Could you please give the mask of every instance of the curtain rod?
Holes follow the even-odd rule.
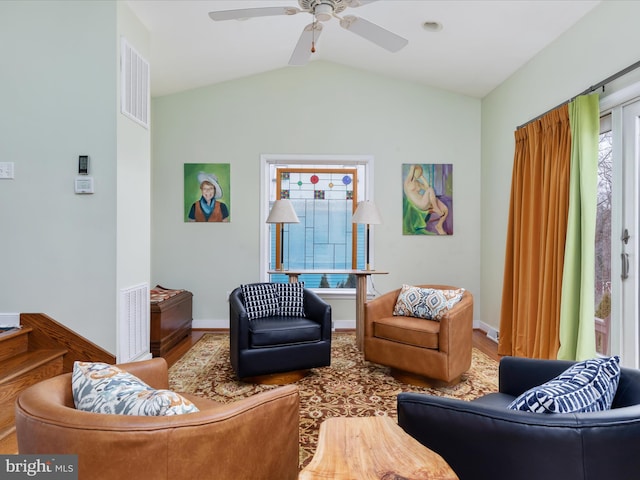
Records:
[[[594,85],[593,85],[577,95],[548,110],[532,119],[517,127],[518,130],[529,124],[539,119],[550,112],[569,103],[579,96],[589,94],[601,88],[604,90],[605,85],[630,72],[640,67],[640,61],[637,62],[610,76]]]

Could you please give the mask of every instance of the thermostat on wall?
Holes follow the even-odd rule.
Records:
[[[94,194],[94,186],[93,177],[84,176],[80,176],[75,178],[75,194]]]

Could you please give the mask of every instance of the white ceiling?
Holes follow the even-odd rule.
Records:
[[[481,99],[601,2],[590,0],[464,0],[380,0],[356,8],[347,8],[341,15],[356,15],[379,25],[407,39],[409,44],[397,53],[391,53],[340,27],[336,18],[326,22],[311,61],[323,60],[420,83]],[[209,11],[271,6],[299,6],[296,0],[126,0],[130,7],[151,33],[151,90],[154,97],[282,68],[305,68],[288,66],[289,58],[304,27],[313,21],[311,15],[303,12],[292,16],[263,17],[240,21],[213,22],[208,15]],[[427,21],[442,22],[443,28],[438,32],[427,31],[422,26]]]

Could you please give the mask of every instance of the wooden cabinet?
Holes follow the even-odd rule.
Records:
[[[185,290],[172,290],[157,286],[151,290],[150,310],[151,314],[150,345],[151,352],[154,357],[163,356],[182,339],[191,334],[192,322],[192,293]]]

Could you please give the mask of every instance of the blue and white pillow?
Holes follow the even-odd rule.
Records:
[[[404,284],[402,287],[393,310],[393,315],[400,316],[409,316],[426,319],[440,321],[449,310],[462,299],[465,289],[462,288],[450,290],[417,287]]]
[[[293,283],[282,283],[276,284],[276,288],[279,306],[279,315],[286,316],[295,316],[297,317],[304,316],[304,282],[295,282]]]
[[[275,283],[259,283],[257,284],[244,284],[240,286],[243,294],[245,310],[249,319],[253,319],[278,315],[279,311],[279,303]]]
[[[508,407],[508,409],[540,413],[564,413],[604,411],[610,409],[618,386],[620,374],[620,360],[618,356],[608,357],[609,358],[592,359],[576,363],[555,378],[546,383],[528,390],[516,398]]]
[[[80,362],[76,361],[73,368],[72,379],[72,392],[76,409],[96,413],[148,416],[168,416],[199,412],[198,408],[189,400],[174,392],[161,389],[157,390],[151,387],[141,380],[116,366],[98,362]]]

